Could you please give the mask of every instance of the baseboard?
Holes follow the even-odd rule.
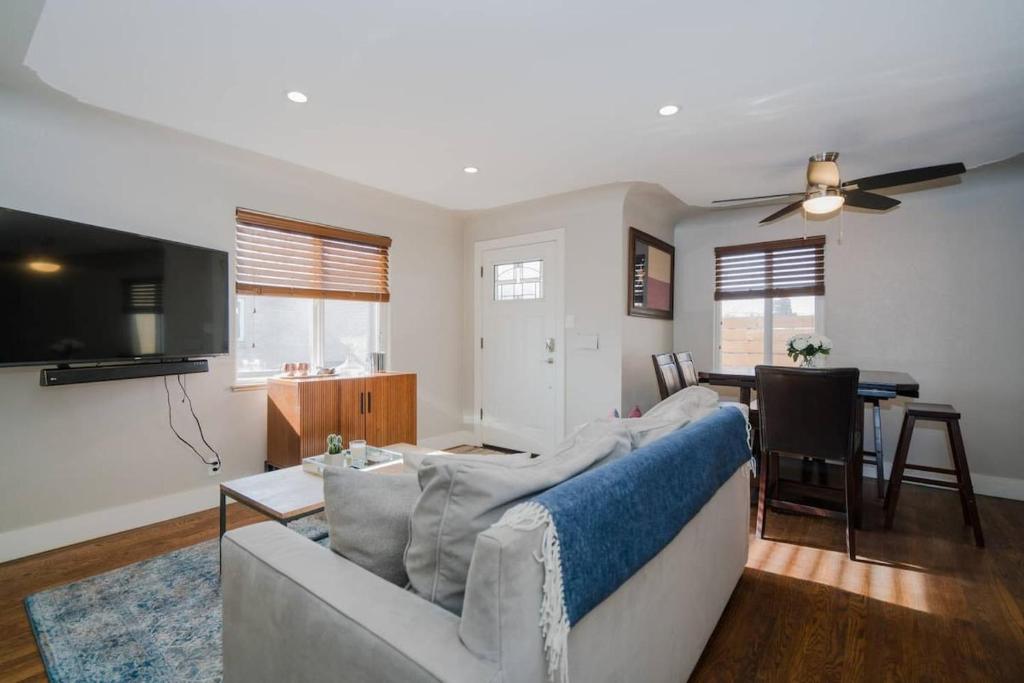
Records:
[[[439,449],[443,449],[465,444],[472,445],[480,445],[475,435],[472,431],[457,431],[430,437],[419,439],[417,445],[428,448]]]
[[[160,497],[118,506],[0,533],[0,563],[19,558],[171,519],[218,506],[219,485],[212,484],[206,486]]]
[[[121,532],[216,507],[218,503],[218,483],[157,498],[153,498],[0,533],[0,563]],[[458,431],[421,439],[419,445],[430,448],[441,449],[464,444],[476,444],[475,435],[470,431]]]
[[[1004,477],[972,473],[971,477],[974,490],[976,494],[1021,501],[1024,501],[1024,479]],[[871,465],[865,465],[864,474],[866,478],[875,478],[875,467]],[[934,476],[953,481],[953,476],[943,477],[939,475],[924,474],[923,476]],[[887,460],[886,465],[886,472],[889,473],[891,465]],[[909,481],[906,485],[914,485]]]

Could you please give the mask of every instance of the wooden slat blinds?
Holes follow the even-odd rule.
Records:
[[[824,270],[824,256],[825,236],[810,237],[742,245],[719,247],[715,248],[715,300],[738,299],[786,296],[825,295]]]
[[[328,226],[239,208],[236,212],[236,292],[246,294],[385,302],[389,300],[388,255],[391,238]]]

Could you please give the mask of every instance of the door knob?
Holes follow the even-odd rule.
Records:
[[[554,364],[554,359],[552,358],[548,358],[543,361],[543,362],[547,364]]]

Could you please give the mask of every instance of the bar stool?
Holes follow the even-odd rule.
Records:
[[[973,528],[976,545],[984,548],[984,540],[959,423],[960,414],[953,406],[946,404],[912,403],[907,406],[901,430],[885,501],[885,528],[891,530],[898,500],[902,480],[956,489],[959,494],[965,523]],[[915,423],[919,420],[945,422],[952,452],[953,469],[907,464],[906,460]],[[956,477],[956,483],[941,480],[904,475],[905,469],[952,475]]]

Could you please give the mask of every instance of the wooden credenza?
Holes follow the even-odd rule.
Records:
[[[356,377],[271,378],[267,384],[268,405],[267,426],[267,464],[280,468],[301,464],[302,458],[323,453],[326,449],[326,437],[332,433],[341,433],[346,447],[351,439],[365,439],[370,445],[383,446],[398,442],[416,443],[416,375],[412,373],[377,373]]]

